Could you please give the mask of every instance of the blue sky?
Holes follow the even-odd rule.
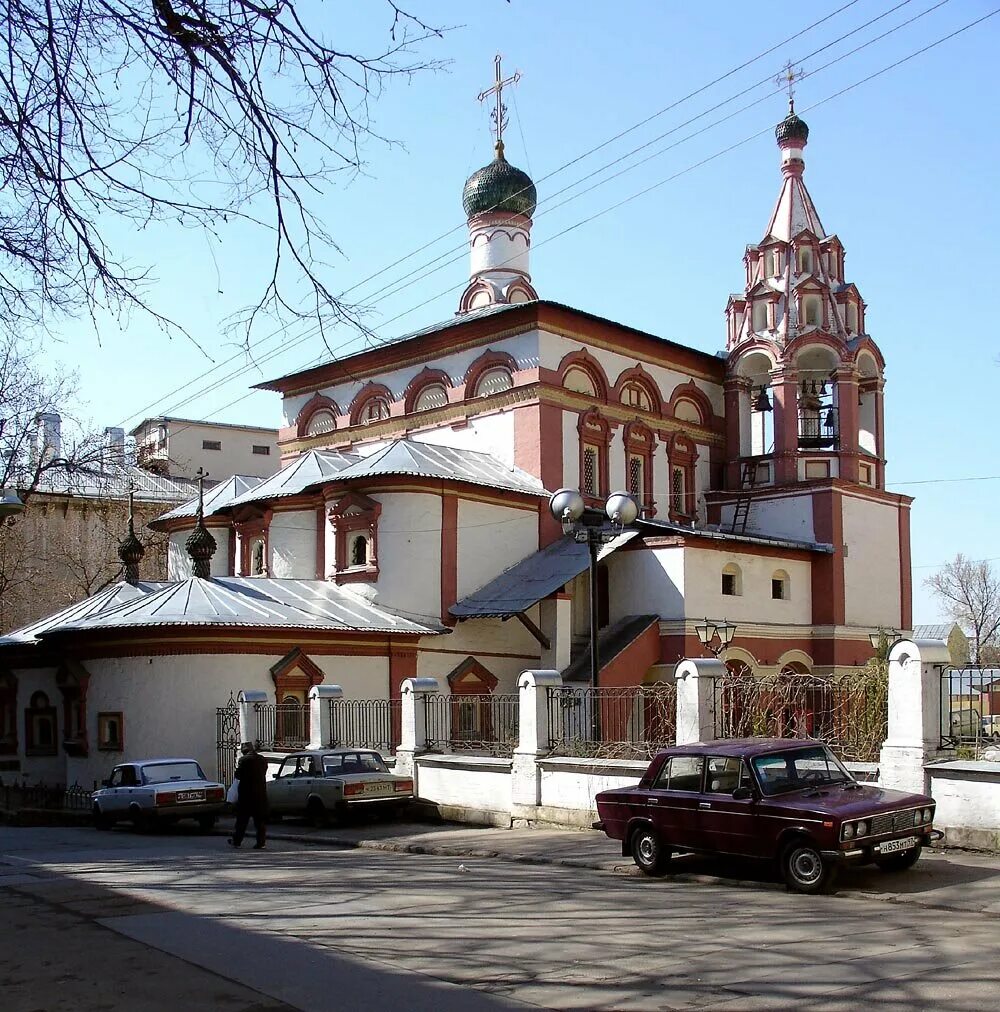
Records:
[[[785,100],[765,85],[707,115],[702,113],[796,61],[810,74],[797,85],[797,107],[811,127],[805,178],[827,230],[838,234],[847,248],[847,273],[868,303],[867,328],[886,356],[888,487],[913,496],[914,621],[936,621],[940,610],[920,583],[959,550],[974,559],[1000,557],[991,509],[1000,481],[942,482],[1000,474],[994,439],[999,368],[994,296],[1000,266],[995,58],[1000,46],[1000,14],[832,100],[822,101],[993,10],[993,3],[976,0],[859,0],[818,27],[561,172],[559,167],[770,48],[847,1],[794,5],[778,2],[695,4],[644,2],[621,4],[479,0],[476,4],[411,0],[427,21],[456,27],[420,50],[424,56],[452,61],[446,70],[394,84],[375,106],[376,128],[397,144],[369,143],[365,175],[330,186],[316,205],[343,252],[329,256],[328,286],[341,292],[447,232],[412,259],[352,292],[370,305],[368,324],[386,338],[451,316],[467,274],[462,231],[461,189],[467,175],[491,158],[490,120],[475,95],[492,81],[494,53],[524,76],[508,102],[507,157],[539,182],[531,273],[540,294],[713,353],[723,346],[726,296],[742,288],[744,245],[760,239],[779,188],[778,154],[770,128],[785,114]],[[251,299],[268,266],[268,236],[231,225],[215,239],[166,224],[135,235],[116,233],[131,258],[154,266],[153,303],[188,328],[213,361],[182,338],[169,339],[142,317],[62,325],[49,359],[79,370],[86,412],[98,426],[135,422],[154,412],[278,425],[277,396],[247,392],[249,385],[329,356],[318,337],[295,325],[255,347],[260,367],[233,376],[245,358],[204,376],[239,350],[221,322]],[[663,153],[559,207],[564,199],[632,163],[628,159],[559,196],[554,193],[664,133],[642,154]],[[390,21],[373,2],[356,14],[315,6],[331,32],[341,16],[366,19],[344,27],[354,34],[374,32]],[[823,70],[817,68],[925,11],[916,21]],[[894,13],[808,60],[802,58],[896,6]],[[361,347],[346,329],[329,338],[334,351]],[[184,403],[190,394],[220,375],[229,381],[205,396]],[[457,260],[422,278],[431,259]],[[612,206],[657,183],[656,189],[611,210]],[[380,290],[418,267],[417,276]]]

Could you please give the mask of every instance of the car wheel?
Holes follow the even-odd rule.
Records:
[[[94,825],[97,830],[104,831],[111,830],[114,824],[114,819],[102,812],[99,807],[95,805],[93,809],[93,819]]]
[[[919,845],[908,850],[876,859],[876,864],[879,869],[886,872],[897,872],[907,870],[913,867],[919,859],[922,849]]]
[[[202,816],[197,819],[198,828],[203,832],[210,832],[216,825],[216,816]]]
[[[137,806],[133,806],[129,811],[129,817],[136,832],[143,833],[148,833],[152,831],[153,827],[153,823],[151,817],[145,813]]]
[[[322,802],[317,798],[312,798],[308,803],[306,811],[306,816],[311,825],[317,828],[321,828],[327,825],[328,819],[328,813],[326,808]]]
[[[631,852],[635,863],[644,874],[654,877],[661,877],[666,874],[671,857],[671,850],[663,845],[658,834],[652,828],[644,827],[637,830],[631,838]]]
[[[836,865],[824,860],[818,849],[808,840],[800,838],[789,844],[782,855],[781,868],[786,885],[790,891],[808,894],[818,894],[831,891],[835,882],[837,870]]]

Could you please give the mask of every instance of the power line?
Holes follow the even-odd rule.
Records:
[[[1000,480],[1000,475],[995,476],[979,476],[944,478],[937,478],[917,480],[887,482],[887,487],[933,484],[975,482],[996,480]]]

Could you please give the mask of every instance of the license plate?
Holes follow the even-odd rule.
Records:
[[[366,794],[389,794],[393,793],[393,784],[389,782],[383,782],[366,785]]]
[[[879,854],[889,854],[909,849],[917,845],[919,841],[917,837],[903,838],[905,839],[892,840],[884,842],[877,847]]]
[[[177,803],[203,801],[205,800],[205,791],[182,791],[177,793],[176,797]]]

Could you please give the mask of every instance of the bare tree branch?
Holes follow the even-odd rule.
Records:
[[[925,583],[942,602],[948,615],[955,621],[972,632],[972,661],[977,666],[981,665],[985,647],[996,644],[1000,630],[1000,578],[994,572],[989,562],[968,560],[960,553],[936,573],[926,579]]]

